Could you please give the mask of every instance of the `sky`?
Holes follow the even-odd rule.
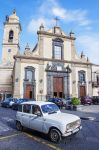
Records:
[[[2,50],[3,30],[4,28],[3,23],[5,20],[5,16],[8,15],[8,16],[12,14],[13,9],[16,9],[17,16],[19,16],[21,25],[22,27],[22,31],[20,37],[20,50],[22,54],[25,48],[27,43],[28,43],[31,49],[32,50],[37,42],[38,37],[37,36],[37,31],[42,22],[44,24],[46,31],[54,26],[55,26],[55,19],[53,18],[58,17],[59,19],[58,24],[61,28],[66,34],[67,36],[72,30],[75,34],[76,39],[75,43],[76,49],[78,56],[83,51],[87,58],[88,57],[91,62],[99,65],[99,0],[4,0],[0,0],[0,57],[1,59]]]

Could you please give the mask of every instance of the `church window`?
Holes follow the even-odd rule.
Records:
[[[27,70],[27,78],[30,83],[32,80],[32,71],[31,70]]]
[[[9,36],[9,42],[12,42],[13,40],[14,32],[11,30],[10,29]]]
[[[85,71],[79,71],[79,80],[81,83],[86,81],[85,78]]]
[[[62,40],[58,38],[56,39],[54,39],[53,42],[53,58],[55,59],[59,59],[59,60],[63,59],[63,40]]]
[[[27,82],[32,82],[34,79],[34,71],[35,71],[33,67],[26,67],[25,70],[25,80],[29,81]]]
[[[54,58],[57,59],[61,59],[62,57],[61,47],[59,46],[54,46]]]

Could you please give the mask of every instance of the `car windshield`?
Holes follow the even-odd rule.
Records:
[[[55,113],[60,110],[59,109],[57,106],[58,105],[53,104],[44,104],[46,105],[42,105],[41,108],[44,114],[45,113]]]

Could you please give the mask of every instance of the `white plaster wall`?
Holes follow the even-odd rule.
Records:
[[[0,69],[0,84],[11,84],[12,80],[11,77],[12,73],[12,69]]]
[[[99,87],[97,88],[93,88],[93,96],[98,96],[99,95],[98,91],[99,93]]]
[[[46,37],[44,37],[44,44],[43,42],[44,46],[43,44],[44,48],[44,57],[47,58],[51,58],[52,60],[52,38]]]
[[[67,40],[65,41],[64,41],[63,45],[64,43],[64,60],[71,60],[71,41]]]

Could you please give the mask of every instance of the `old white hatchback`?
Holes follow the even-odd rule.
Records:
[[[30,102],[25,102],[20,105],[16,115],[16,128],[21,131],[23,128],[24,127],[25,127],[39,131],[49,135],[51,141],[55,142],[59,142],[61,139],[63,137],[76,133],[82,128],[81,125],[81,121],[79,117],[75,115],[64,113],[62,113],[59,109],[56,104],[50,102],[34,101],[28,101]]]

